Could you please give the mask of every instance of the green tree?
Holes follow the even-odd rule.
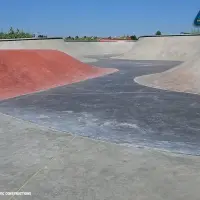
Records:
[[[77,40],[80,38],[77,36],[74,38]]]
[[[71,36],[69,36],[65,38],[65,41],[70,40],[71,40]]]
[[[18,29],[16,29],[16,32],[13,27],[10,27],[9,31],[7,32],[5,32],[1,31],[0,34],[0,39],[5,39],[20,38],[31,38],[32,36],[32,34],[30,33],[25,32],[21,30],[21,31]]]
[[[135,35],[131,35],[133,36],[130,36],[131,40],[137,40],[137,37]]]
[[[155,35],[162,35],[161,31],[158,30]]]
[[[15,34],[15,32],[13,28],[14,27],[10,27],[8,34],[13,35]]]

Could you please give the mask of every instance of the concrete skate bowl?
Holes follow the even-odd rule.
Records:
[[[116,57],[117,59],[140,60],[161,60],[178,61],[182,61],[182,64],[174,68],[161,73],[159,73],[152,75],[147,75],[135,78],[136,82],[143,85],[161,89],[179,92],[184,92],[198,94],[200,93],[200,66],[200,62],[199,58],[200,52],[200,35],[182,35],[178,36],[146,37],[141,37],[132,50],[122,56]]]
[[[83,136],[128,146],[154,148],[189,154],[200,154],[200,137],[198,133],[199,124],[198,120],[199,96],[174,93],[143,86],[134,82],[135,77],[141,76],[145,74],[160,73],[180,64],[180,61],[151,60],[147,59],[139,60],[135,60],[96,58],[97,61],[85,64],[77,60],[66,54],[68,51],[71,55],[77,51],[77,56],[82,58],[90,54],[90,50],[86,49],[83,53],[83,43],[70,43],[71,47],[64,43],[62,39],[47,40],[5,41],[1,42],[2,56],[2,64],[6,72],[1,76],[4,78],[1,85],[5,86],[0,93],[2,93],[0,105],[0,112],[9,115],[44,126],[53,128],[64,133],[70,133]],[[128,54],[135,48],[140,48],[140,43],[145,39],[143,38],[130,47],[124,55]],[[103,52],[103,47],[98,49],[96,45],[101,45],[97,43],[93,45],[102,56]],[[86,48],[91,48],[91,43],[84,43]],[[148,48],[143,44],[143,51]],[[10,89],[6,89],[6,85],[10,85]],[[7,66],[12,66],[10,71]],[[169,55],[166,50],[165,55]],[[26,66],[30,66],[28,71]],[[26,81],[21,81],[21,78]]]
[[[0,183],[1,191],[12,191],[17,193],[30,192],[34,199],[76,199],[84,196],[103,199],[133,199],[133,195],[143,199],[199,199],[199,170],[200,164],[199,157],[178,155],[151,150],[133,149],[77,136],[80,135],[98,139],[106,139],[112,142],[128,145],[144,146],[148,143],[150,147],[168,146],[168,150],[172,151],[172,146],[177,143],[175,150],[179,152],[199,153],[200,142],[198,126],[199,122],[198,113],[200,106],[197,95],[185,95],[157,90],[134,83],[133,78],[140,75],[164,71],[171,67],[166,62],[133,61],[102,59],[98,62],[92,63],[88,66],[76,61],[71,57],[54,50],[55,46],[51,46],[47,49],[39,50],[41,46],[35,46],[34,51],[30,48],[16,51],[12,49],[12,43],[8,42],[11,50],[5,49],[1,51],[0,72],[6,83],[15,84],[20,87],[24,86],[23,91],[28,85],[17,83],[23,78],[31,83],[30,88],[39,81],[41,85],[48,81],[48,86],[52,87],[52,82],[58,84],[63,77],[67,81],[64,76],[69,69],[79,65],[78,79],[83,78],[80,74],[87,76],[91,69],[91,65],[115,67],[121,71],[96,78],[70,84],[0,101],[0,112],[1,179]],[[7,199],[21,199],[11,194]],[[97,68],[93,69],[92,76],[98,72]],[[32,73],[27,80],[27,69]],[[68,64],[75,64],[69,66],[62,62],[67,59]],[[13,86],[9,90],[19,91]],[[14,76],[16,81],[8,80]],[[14,41],[13,48],[16,47]],[[47,194],[47,190],[52,192]]]

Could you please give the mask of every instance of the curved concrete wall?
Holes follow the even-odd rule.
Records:
[[[99,42],[66,42],[61,38],[51,38],[49,39],[27,39],[19,40],[21,39],[13,40],[0,40],[0,49],[47,49],[58,50],[68,54],[84,62],[89,62],[96,61],[96,60],[91,58],[87,58],[87,56],[100,56],[108,54],[113,55],[120,55],[127,52],[131,50],[135,44],[135,42],[126,42],[122,41],[118,42],[103,42],[105,43]]]
[[[133,50],[133,51],[119,57],[121,59],[129,59],[133,60],[137,59],[148,60],[176,60],[183,61],[185,62],[176,67],[167,71],[160,73],[138,77],[135,78],[135,81],[140,84],[143,85],[159,89],[170,90],[172,91],[189,93],[200,94],[200,34],[195,36],[187,36],[165,37],[153,37],[141,38]]]
[[[118,59],[141,60],[174,60],[185,61],[191,58],[197,51],[200,52],[200,35],[196,36],[185,36],[163,37],[141,37],[132,50],[125,54],[121,56],[115,57]]]
[[[113,55],[113,56],[117,55],[121,55],[130,51],[134,47],[135,43],[136,42],[131,42],[119,41],[117,42],[66,42],[66,50],[70,55],[83,61],[85,60],[87,56],[98,56]]]

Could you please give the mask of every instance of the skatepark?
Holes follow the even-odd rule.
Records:
[[[31,191],[32,197],[20,196],[2,196],[2,199],[66,199],[66,193],[68,199],[100,199],[147,199],[152,200],[169,199],[199,199],[200,169],[200,123],[199,119],[200,111],[200,82],[199,35],[189,36],[173,36],[142,37],[137,41],[101,42],[66,42],[61,38],[6,40],[0,40],[0,143],[1,153],[0,172],[1,176],[0,191],[14,191],[18,192]]]

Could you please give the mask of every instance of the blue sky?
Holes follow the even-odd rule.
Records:
[[[188,1],[178,0],[169,0],[165,1],[161,0],[123,0],[125,1],[117,0],[75,0],[77,1],[69,0],[51,0],[47,1],[39,0],[9,0],[1,2],[0,23],[0,29],[7,30],[11,26],[35,33],[46,34],[50,36],[73,36],[77,35],[82,36],[87,35],[110,36],[116,36],[126,34],[136,34],[137,36],[147,34],[153,34],[158,30],[164,33],[179,33],[182,31],[191,31],[192,27],[192,23],[197,13],[200,9],[200,4],[199,0],[192,0]]]

